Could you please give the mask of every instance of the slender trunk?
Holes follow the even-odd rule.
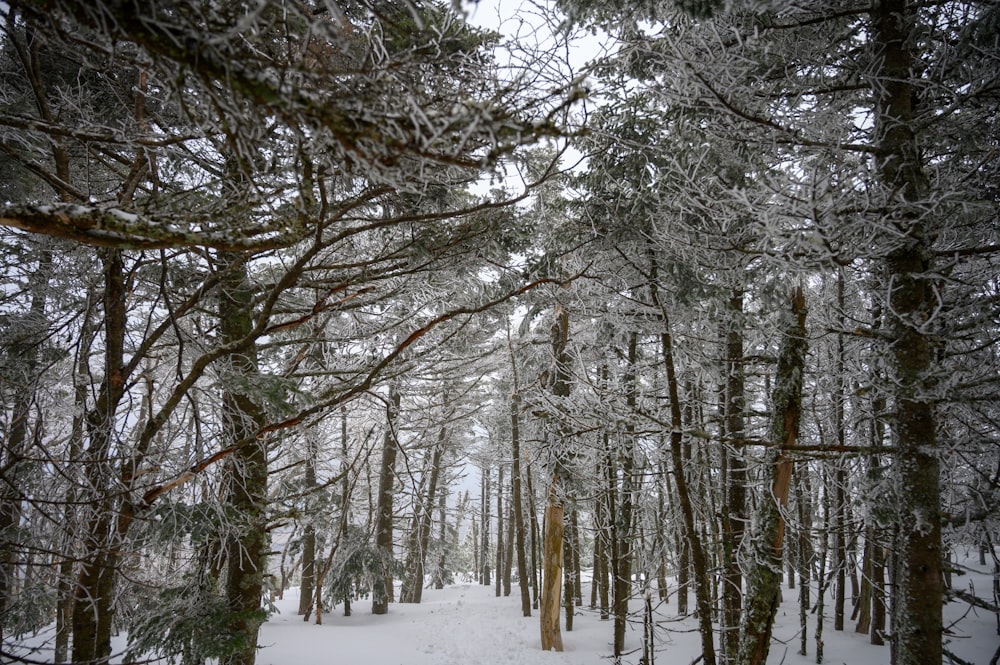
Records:
[[[800,655],[805,656],[808,652],[808,615],[810,608],[810,585],[812,558],[811,524],[811,511],[807,501],[810,493],[808,489],[802,486],[808,483],[809,476],[807,468],[805,473],[801,474],[800,480],[796,484],[796,503],[800,532],[797,540],[799,579]]]
[[[580,556],[579,523],[579,512],[574,508],[570,516],[570,526],[571,530],[570,545],[572,552],[572,560],[574,581],[575,597],[575,602],[576,606],[582,606],[582,594],[581,590],[582,582],[582,576]]]
[[[73,633],[72,660],[105,663],[111,654],[112,606],[115,577],[120,550],[115,527],[115,514],[120,508],[112,495],[110,455],[118,406],[124,394],[124,345],[126,322],[126,292],[123,257],[119,250],[103,252],[105,283],[104,301],[105,377],[95,407],[86,414],[86,428],[90,444],[85,453],[87,485],[96,495],[88,507],[90,511],[87,529],[82,540],[83,553],[76,587],[72,621]]]
[[[825,615],[825,604],[828,585],[828,578],[826,570],[826,563],[829,557],[830,525],[830,482],[828,469],[825,463],[822,474],[823,488],[822,512],[823,526],[820,537],[820,551],[817,557],[819,563],[818,568],[817,580],[816,623],[815,638],[816,646],[816,661],[818,665],[822,664],[824,655],[824,642],[823,638]]]
[[[503,580],[503,594],[505,597],[510,596],[512,584],[512,577],[514,553],[514,522],[512,500],[509,496],[506,509],[506,529],[504,555]]]
[[[503,557],[505,549],[504,538],[504,518],[503,505],[504,467],[501,462],[498,469],[497,492],[496,506],[497,512],[497,521],[495,563],[496,576],[495,583],[495,593],[496,597],[500,597],[502,592],[502,572],[504,565]]]
[[[771,445],[765,453],[765,466],[770,472],[770,486],[758,505],[753,540],[754,554],[748,580],[738,662],[742,665],[762,665],[766,662],[771,640],[771,633],[779,598],[785,521],[783,514],[787,504],[793,465],[785,450],[797,442],[801,413],[801,398],[807,346],[805,322],[806,314],[805,299],[800,287],[792,297],[791,316],[783,335],[772,399],[773,409],[770,436]]]
[[[448,490],[446,486],[443,491],[439,493],[439,503],[438,507],[439,519],[439,533],[438,537],[439,551],[439,555],[434,576],[434,588],[438,590],[443,589],[448,575],[447,565],[448,539],[447,505]]]
[[[423,582],[427,555],[430,542],[431,520],[437,496],[442,460],[448,435],[446,427],[442,426],[439,430],[438,438],[430,457],[429,466],[424,472],[428,479],[425,494],[418,496],[410,536],[408,559],[406,567],[407,575],[400,593],[400,603],[420,603],[422,599]]]
[[[321,625],[323,607],[322,600],[323,582],[332,565],[333,558],[350,522],[350,504],[352,489],[351,475],[345,472],[348,466],[349,451],[347,406],[342,404],[340,414],[341,471],[343,470],[341,484],[341,511],[338,531],[334,536],[330,551],[323,565],[317,568],[314,589],[315,625]],[[345,598],[344,616],[350,616],[351,612],[350,601],[350,592],[348,591]],[[303,618],[308,621],[308,614]]]
[[[479,536],[478,524],[474,513],[471,522],[472,545],[473,553],[473,566],[477,582],[481,583],[482,578],[479,557],[480,557]]]
[[[517,390],[512,393],[510,402],[511,416],[512,468],[511,492],[512,496],[516,541],[515,547],[517,560],[517,571],[521,600],[522,614],[526,617],[531,617],[531,604],[525,546],[525,525],[522,502],[521,477],[520,424],[520,402]]]
[[[533,592],[532,603],[533,609],[539,609],[540,598],[539,561],[539,542],[540,538],[535,501],[535,495],[533,487],[533,474],[530,459],[526,463],[526,477],[528,504],[530,519],[530,572]]]
[[[565,611],[565,628],[567,632],[572,632],[574,620],[575,578],[573,567],[572,542],[572,515],[576,512],[571,498],[569,502],[569,518],[564,533],[563,558],[563,573],[564,583],[563,600]]]
[[[54,659],[56,663],[66,662],[69,653],[74,604],[74,554],[77,548],[75,533],[77,529],[77,512],[76,503],[78,491],[73,486],[79,481],[75,470],[80,460],[84,440],[86,404],[89,380],[88,373],[91,344],[93,340],[91,308],[92,297],[88,297],[88,306],[84,314],[80,345],[75,362],[74,373],[74,408],[71,431],[67,455],[67,472],[72,488],[67,492],[64,518],[66,546],[65,557],[59,564],[59,576]]]
[[[480,499],[481,511],[481,546],[480,561],[481,565],[480,578],[480,584],[484,586],[490,586],[492,581],[490,561],[490,543],[489,536],[492,519],[490,513],[490,493],[491,489],[490,470],[484,465],[481,472],[481,495]]]
[[[656,262],[651,255],[651,299],[661,313],[663,331],[660,335],[662,361],[665,367],[671,415],[670,448],[678,500],[682,515],[686,535],[685,544],[689,547],[695,575],[695,594],[702,648],[703,665],[716,665],[716,655],[712,622],[711,584],[709,579],[706,555],[695,524],[694,509],[689,491],[683,463],[683,423],[676,370],[673,352],[673,343],[668,313],[658,294]]]
[[[401,398],[397,382],[393,381],[390,385],[390,391],[386,407],[386,430],[383,439],[382,457],[379,480],[379,490],[376,509],[375,544],[382,556],[391,559],[393,555],[393,521],[396,462],[399,446],[396,435],[396,422],[400,406]],[[372,592],[372,613],[377,615],[386,614],[391,597],[393,580],[390,571],[375,575]]]
[[[834,467],[834,565],[836,573],[836,580],[834,610],[834,631],[844,631],[846,591],[847,549],[846,533],[848,528],[846,487],[847,483],[847,472],[843,458],[838,458],[833,461]],[[843,450],[846,445],[845,417],[846,383],[844,332],[838,332],[836,342],[834,413],[834,424],[838,447]],[[837,282],[838,331],[844,331],[847,325],[845,307],[844,273],[842,269],[838,271]]]
[[[625,650],[625,639],[628,622],[628,606],[632,590],[632,574],[633,540],[632,536],[634,481],[634,427],[632,423],[632,415],[636,407],[636,389],[637,333],[631,332],[628,337],[627,362],[623,385],[630,413],[619,446],[617,459],[609,459],[612,485],[609,489],[618,497],[617,506],[608,511],[615,525],[612,534],[612,606],[614,617],[614,656],[619,659]],[[620,491],[617,486],[618,467],[620,468],[621,484]]]
[[[739,625],[742,612],[742,571],[739,555],[747,518],[746,497],[746,469],[739,444],[734,447],[724,445],[722,450],[723,462],[727,472],[724,479],[724,507],[722,511],[722,586],[722,641],[725,663],[736,662],[739,644]],[[737,445],[745,436],[745,386],[744,381],[742,319],[744,298],[742,289],[734,289],[728,301],[728,327],[725,338],[726,373],[724,411],[725,437]]]
[[[300,595],[298,613],[307,620],[313,606],[313,594],[315,585],[316,551],[316,535],[315,528],[311,522],[314,517],[311,513],[306,516],[307,523],[303,531],[302,548]],[[305,491],[307,492],[316,487],[316,466],[317,444],[311,432],[306,434],[307,438],[307,456],[305,461],[304,480]]]
[[[872,566],[872,589],[873,593],[872,614],[872,619],[870,635],[870,642],[874,645],[883,645],[886,625],[886,588],[885,578],[886,562],[885,551],[882,545],[877,540],[873,546]]]
[[[669,598],[667,578],[667,543],[665,526],[667,522],[666,501],[666,487],[664,483],[666,473],[661,462],[658,469],[657,478],[657,525],[655,543],[655,554],[657,569],[657,590],[658,600],[662,603],[668,602]]]

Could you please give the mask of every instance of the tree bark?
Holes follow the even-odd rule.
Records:
[[[490,468],[484,462],[481,472],[481,491],[480,504],[481,508],[480,551],[480,584],[484,586],[490,586],[492,578],[490,551],[490,528],[492,520],[491,515],[490,488],[491,490]]]
[[[396,462],[399,445],[396,436],[396,421],[399,411],[401,398],[397,384],[394,380],[390,385],[390,390],[386,407],[386,431],[384,436],[379,481],[379,492],[377,502],[375,532],[375,546],[381,551],[381,555],[390,560],[393,555],[393,522]],[[376,576],[373,585],[372,613],[378,615],[387,613],[391,597],[392,577],[390,572]]]
[[[516,540],[515,546],[517,562],[517,571],[521,602],[522,613],[524,617],[531,617],[531,603],[525,547],[525,522],[523,512],[521,482],[520,417],[520,399],[516,389],[511,395],[510,405],[511,415],[512,469],[511,490]]]
[[[425,493],[416,497],[415,513],[412,522],[408,546],[407,562],[405,568],[407,572],[400,594],[400,603],[420,603],[422,599],[423,582],[427,555],[430,543],[431,520],[436,501],[442,461],[447,437],[447,429],[443,424],[439,430],[437,441],[433,448],[427,468],[423,471],[427,480]]]
[[[613,499],[617,498],[617,505],[609,506],[609,513],[613,522],[611,551],[612,589],[612,610],[614,617],[614,633],[613,654],[619,659],[625,651],[625,639],[628,622],[629,601],[632,590],[632,575],[633,539],[632,535],[634,482],[634,443],[635,435],[631,417],[636,408],[636,370],[638,342],[636,332],[629,332],[626,355],[626,367],[623,386],[630,414],[618,445],[617,455],[609,459],[609,490]],[[618,483],[618,468],[621,473],[620,490]]]
[[[226,541],[227,568],[225,590],[230,617],[229,628],[238,645],[237,650],[221,660],[226,665],[254,665],[259,628],[265,619],[261,604],[268,546],[266,528],[267,486],[267,449],[265,440],[257,436],[265,421],[264,411],[254,398],[241,388],[233,389],[227,387],[222,398],[223,422],[228,440],[239,447],[229,460],[226,504],[239,521],[237,527]],[[252,313],[254,290],[249,283],[245,254],[221,253],[220,262],[224,274],[220,283],[219,309],[221,340],[224,345],[246,338],[253,328]],[[229,367],[236,384],[251,382],[259,370],[256,344],[252,342],[229,357]]]
[[[564,506],[559,496],[560,488],[557,474],[553,476],[547,495],[544,525],[544,546],[540,619],[541,647],[543,651],[564,651],[560,627],[560,604],[562,581],[564,519]]]
[[[916,9],[906,0],[881,0],[872,8],[872,41],[877,68],[871,85],[876,101],[875,124],[879,178],[889,199],[886,223],[895,226],[903,240],[885,259],[894,370],[894,428],[898,453],[895,468],[898,491],[906,504],[899,514],[896,550],[897,571],[893,588],[893,665],[924,665],[942,662],[943,607],[940,479],[934,407],[934,344],[930,327],[939,298],[932,275],[933,263],[925,201],[929,187],[915,130],[919,94],[914,82],[920,62],[916,47]]]
[[[113,593],[120,548],[115,518],[120,516],[123,527],[127,526],[126,514],[111,495],[110,449],[113,438],[117,409],[124,393],[124,344],[127,316],[123,257],[119,250],[109,250],[102,253],[105,274],[104,307],[105,376],[97,401],[86,417],[86,426],[89,442],[85,455],[87,484],[95,494],[89,507],[90,515],[82,543],[83,551],[76,589],[72,620],[73,632],[72,661],[106,663],[111,651]]]
[[[313,595],[316,579],[316,535],[315,528],[311,522],[314,517],[311,513],[305,516],[308,522],[304,528],[302,540],[301,580],[298,613],[307,620],[313,606]],[[311,432],[307,432],[307,456],[305,462],[304,485],[306,493],[316,487],[316,464],[317,446]]]
[[[725,663],[736,662],[739,642],[739,625],[742,612],[742,570],[739,559],[739,551],[743,536],[747,517],[746,502],[746,468],[741,454],[733,452],[732,447],[724,445],[722,452],[726,472],[724,480],[724,507],[722,513],[722,555],[723,561],[722,590],[722,641]],[[742,319],[743,309],[743,291],[735,288],[728,302],[728,318],[725,338],[726,375],[724,413],[726,438],[735,442],[744,438],[745,414]]]
[[[805,321],[806,315],[805,298],[800,287],[792,297],[791,316],[784,331],[772,399],[773,412],[769,438],[772,444],[767,450],[764,463],[770,471],[770,486],[758,506],[753,537],[754,556],[748,578],[738,662],[742,665],[762,665],[767,661],[773,623],[779,599],[785,521],[782,513],[786,507],[794,463],[784,450],[795,445],[798,436],[801,413],[801,397],[807,347]]]
[[[495,568],[496,572],[495,581],[495,596],[500,598],[502,591],[502,582],[504,563],[504,553],[505,549],[504,538],[503,486],[504,482],[503,464],[501,462],[498,466],[497,495],[497,501],[496,505],[497,513],[497,524],[495,552]]]
[[[564,581],[563,602],[565,609],[565,617],[564,622],[566,632],[572,632],[574,620],[575,578],[573,565],[572,544],[572,515],[575,511],[572,497],[569,501],[569,515],[564,515],[565,521],[563,539],[563,577]]]
[[[703,665],[716,665],[716,656],[712,618],[711,585],[709,578],[707,561],[702,542],[695,525],[694,510],[689,492],[683,464],[683,422],[676,369],[673,352],[673,342],[668,313],[658,294],[656,262],[650,251],[651,278],[650,287],[652,301],[659,311],[663,330],[660,335],[661,352],[667,380],[671,420],[670,443],[670,453],[673,466],[678,502],[681,509],[686,537],[685,544],[689,547],[695,574],[695,594],[702,648]]]

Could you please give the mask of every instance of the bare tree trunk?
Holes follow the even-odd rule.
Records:
[[[447,553],[449,548],[448,539],[447,504],[448,489],[447,486],[439,494],[439,504],[438,508],[439,516],[439,534],[438,538],[439,548],[439,554],[434,576],[434,588],[438,590],[443,589],[448,576],[447,561]]]
[[[870,635],[870,642],[874,645],[883,645],[886,623],[886,601],[885,578],[886,562],[885,551],[881,543],[876,539],[873,549],[872,566],[872,590],[873,594],[872,613],[872,621]]]
[[[405,567],[407,575],[400,593],[400,603],[420,603],[422,599],[423,582],[427,555],[430,543],[431,520],[436,501],[442,461],[448,435],[446,427],[442,425],[428,464],[429,468],[424,470],[424,475],[427,479],[425,494],[416,496],[416,503],[409,543],[408,559]]]
[[[105,376],[97,402],[86,418],[89,444],[85,455],[87,484],[96,494],[89,506],[90,516],[82,544],[83,552],[77,583],[72,621],[73,629],[72,660],[105,663],[111,652],[112,605],[115,576],[120,551],[115,524],[115,513],[119,508],[111,495],[111,464],[109,457],[117,409],[124,392],[124,371],[123,354],[126,323],[126,291],[123,259],[120,250],[108,250],[102,256],[105,274],[104,310]]]
[[[613,521],[611,550],[612,588],[612,609],[614,617],[614,632],[613,655],[619,659],[625,650],[625,639],[628,620],[628,605],[632,590],[632,572],[631,567],[633,554],[632,537],[633,514],[634,430],[631,419],[636,407],[636,389],[637,333],[631,332],[628,337],[628,345],[626,355],[626,368],[623,385],[630,414],[618,445],[616,456],[608,459],[611,498],[617,500],[617,505],[609,505],[609,513]],[[619,467],[621,471],[621,486],[619,491],[617,477]]]
[[[490,493],[492,485],[490,477],[490,470],[484,461],[481,471],[481,495],[480,499],[481,515],[480,543],[481,547],[480,560],[481,569],[480,574],[480,584],[484,586],[491,586],[492,574],[490,554],[490,529],[492,520],[490,512],[491,510]]]
[[[56,635],[53,661],[60,664],[68,659],[74,607],[74,554],[77,548],[75,533],[78,527],[78,511],[76,505],[78,490],[71,486],[80,480],[75,467],[79,464],[83,447],[85,432],[85,418],[89,379],[89,361],[94,333],[92,315],[93,293],[89,293],[81,332],[80,343],[74,365],[74,410],[70,437],[67,453],[67,474],[72,483],[66,498],[64,517],[67,544],[63,559],[59,564],[58,598],[56,612]]]
[[[796,485],[796,504],[800,531],[797,539],[799,582],[800,655],[806,656],[808,652],[808,615],[810,608],[810,589],[811,569],[813,556],[811,534],[812,524],[811,507],[808,503],[811,499],[811,493],[808,487],[809,475],[807,471],[801,475]]]
[[[510,403],[511,415],[512,467],[511,489],[516,539],[517,573],[521,599],[522,613],[525,617],[531,617],[531,604],[525,546],[525,525],[522,502],[521,477],[520,420],[520,399],[516,389],[512,394]]]
[[[504,541],[503,487],[504,481],[503,465],[501,462],[498,466],[497,495],[497,521],[495,563],[496,576],[495,583],[495,593],[496,597],[500,597],[502,592],[502,571],[504,566],[503,557],[505,548]]]
[[[695,593],[702,647],[703,665],[716,665],[716,655],[712,622],[711,584],[709,579],[707,562],[702,543],[695,525],[694,510],[688,488],[683,461],[683,422],[673,350],[673,343],[668,312],[658,295],[656,262],[650,250],[651,278],[651,299],[661,313],[663,331],[660,335],[662,361],[665,366],[671,415],[670,448],[678,500],[684,522],[685,544],[689,546],[695,574]]]
[[[558,477],[554,474],[547,495],[544,530],[543,579],[542,583],[540,619],[541,647],[543,651],[555,650],[559,652],[563,651],[563,646],[559,620],[563,565],[564,506],[559,496],[560,491]]]
[[[848,563],[846,533],[848,528],[847,509],[847,472],[843,458],[837,458],[833,460],[834,470],[834,521],[834,568],[836,576],[834,611],[834,631],[844,631],[846,592],[846,571]],[[846,445],[845,417],[846,381],[844,334],[847,326],[845,308],[844,274],[841,268],[837,276],[837,308],[838,330],[836,342],[834,413],[834,424],[838,446],[843,450]]]
[[[566,522],[564,530],[563,555],[563,577],[564,581],[563,602],[565,609],[565,630],[572,633],[574,620],[575,578],[573,566],[572,545],[572,515],[575,511],[574,502],[571,497],[567,502],[569,506],[569,516],[563,515]]]
[[[535,501],[535,495],[533,487],[533,474],[530,459],[525,468],[530,522],[530,532],[531,568],[530,572],[533,592],[532,605],[533,609],[539,609],[541,586],[539,575],[540,570],[539,561],[539,542],[540,538]]]
[[[826,570],[826,563],[829,557],[831,500],[830,495],[830,479],[827,464],[824,463],[822,473],[822,486],[823,490],[822,509],[823,526],[820,537],[820,550],[818,555],[817,592],[817,597],[815,609],[816,619],[815,641],[816,645],[816,660],[818,664],[823,662],[824,654],[824,645],[823,636],[825,616],[825,606],[828,583],[828,576]]]
[[[734,454],[730,446],[723,445],[724,485],[724,506],[722,512],[722,606],[722,643],[725,663],[735,662],[739,645],[739,625],[742,612],[742,570],[739,560],[739,550],[743,537],[747,517],[746,502],[746,468],[741,454]],[[737,444],[745,437],[745,394],[743,360],[743,338],[742,333],[743,293],[742,289],[734,289],[728,302],[728,315],[725,342],[726,373],[724,409],[725,437]]]
[[[394,526],[393,522],[396,464],[397,455],[399,446],[396,435],[396,421],[399,411],[401,398],[397,382],[393,381],[390,385],[390,391],[386,407],[386,430],[383,440],[382,459],[379,480],[379,490],[376,513],[375,536],[375,544],[385,558],[391,558],[393,554],[393,536]],[[387,613],[389,603],[391,599],[393,582],[391,574],[387,572],[382,575],[376,575],[372,592],[372,613],[378,615]]]
[[[579,512],[574,508],[571,514],[570,526],[571,530],[570,543],[572,551],[572,558],[576,606],[582,606],[582,594],[581,590],[582,582],[582,576],[580,556],[579,521]]]
[[[800,287],[792,297],[791,316],[784,331],[772,399],[773,409],[770,436],[771,445],[765,455],[765,465],[771,472],[769,492],[764,495],[758,507],[753,538],[754,554],[748,580],[738,662],[742,665],[763,665],[767,660],[774,617],[778,606],[785,522],[783,512],[787,505],[793,463],[784,450],[796,444],[801,414],[801,397],[807,347],[805,321],[806,315],[805,298]]]
[[[312,523],[313,515],[306,515],[307,524],[304,528],[302,540],[302,547],[300,595],[298,613],[307,620],[313,606],[313,596],[316,579],[316,535],[315,528]],[[316,465],[317,445],[312,432],[307,431],[305,435],[307,440],[307,456],[305,461],[304,482],[305,491],[308,492],[316,486]]]

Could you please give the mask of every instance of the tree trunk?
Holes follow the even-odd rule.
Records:
[[[767,661],[773,623],[779,599],[783,542],[785,527],[783,512],[786,508],[793,464],[784,450],[797,442],[801,413],[801,397],[807,347],[805,320],[806,316],[805,299],[800,287],[793,296],[790,319],[784,332],[772,398],[773,408],[770,436],[771,445],[767,450],[764,463],[770,471],[770,486],[758,505],[753,539],[754,554],[748,580],[738,662],[742,665],[762,665]]]
[[[813,556],[811,534],[812,524],[811,507],[808,503],[811,493],[808,487],[809,476],[807,468],[796,484],[796,505],[800,530],[797,540],[799,578],[800,655],[805,656],[808,652],[808,614],[810,610],[810,590],[811,568]]]
[[[480,499],[481,511],[481,531],[480,535],[481,543],[480,562],[481,566],[480,575],[480,584],[484,586],[490,586],[492,578],[491,574],[489,538],[491,522],[490,507],[490,492],[491,488],[490,471],[485,462],[481,470],[481,495]]]
[[[836,576],[834,611],[834,631],[844,631],[846,592],[846,571],[848,563],[846,533],[848,528],[847,486],[847,472],[843,458],[837,458],[833,461],[834,469],[834,568]],[[845,305],[844,272],[840,269],[837,276],[837,324],[838,330],[836,342],[834,413],[834,424],[838,446],[843,450],[846,446],[847,440],[845,428],[846,372],[845,361],[844,332],[847,328]]]
[[[572,633],[574,620],[575,578],[573,566],[572,543],[572,515],[575,511],[572,497],[569,501],[569,516],[564,515],[565,522],[563,538],[563,577],[564,581],[563,602],[565,609],[565,630]]]
[[[265,441],[256,435],[266,421],[263,409],[241,387],[234,389],[227,387],[222,398],[223,422],[228,440],[238,447],[231,457],[228,468],[228,492],[226,504],[238,521],[238,527],[226,542],[227,568],[225,591],[230,614],[229,629],[239,647],[221,661],[226,665],[254,665],[259,627],[266,618],[261,606],[268,545],[266,529],[267,483],[267,449]],[[219,308],[221,343],[230,344],[247,337],[253,327],[252,314],[254,290],[249,283],[245,254],[221,253],[220,263],[224,272],[220,284]],[[251,383],[259,371],[256,343],[250,342],[229,357],[230,368],[236,380],[233,384]]]
[[[711,584],[709,579],[707,562],[702,543],[695,525],[694,510],[689,492],[683,464],[683,421],[673,349],[673,343],[668,312],[658,296],[656,263],[651,251],[651,299],[661,314],[663,331],[660,335],[661,354],[666,373],[671,416],[670,449],[678,501],[682,515],[686,537],[685,544],[689,547],[695,574],[695,593],[702,647],[703,665],[716,665],[716,655],[712,622]]]
[[[582,606],[582,576],[580,554],[579,523],[579,514],[575,507],[571,514],[570,529],[571,529],[570,544],[572,552],[572,560],[574,580],[575,602],[575,606]]]
[[[505,550],[504,539],[503,487],[504,481],[503,464],[501,463],[498,468],[497,493],[497,520],[495,563],[496,576],[495,583],[495,593],[496,597],[500,597],[502,592],[502,571],[504,567],[503,555]]]
[[[820,533],[820,550],[817,557],[819,563],[817,574],[817,597],[815,609],[816,619],[815,641],[816,645],[816,663],[822,663],[824,655],[824,642],[823,638],[825,614],[825,604],[828,585],[828,578],[826,570],[826,563],[829,557],[831,501],[830,496],[830,482],[827,464],[824,463],[822,473],[822,485],[823,489],[822,508],[823,527]]]
[[[316,537],[315,528],[311,522],[315,516],[308,513],[305,517],[308,522],[304,529],[302,540],[301,580],[298,613],[307,620],[313,606],[313,594],[316,578]],[[307,432],[307,457],[305,461],[304,485],[306,493],[316,487],[316,464],[317,446],[312,432]]]
[[[521,483],[520,420],[520,402],[517,390],[512,393],[510,402],[511,418],[512,463],[511,496],[513,506],[516,540],[517,573],[520,592],[522,613],[524,617],[531,617],[531,604],[525,546],[525,524],[523,511]]]
[[[447,559],[447,553],[449,549],[448,537],[447,504],[448,490],[446,486],[443,491],[439,493],[439,503],[438,507],[440,528],[438,537],[439,549],[439,555],[434,576],[434,588],[438,590],[443,589],[448,576]]]
[[[544,525],[544,545],[540,621],[541,647],[543,651],[555,650],[559,652],[563,651],[559,617],[562,580],[564,518],[564,507],[559,495],[559,478],[554,474],[547,495]]]
[[[925,665],[942,662],[943,599],[939,461],[936,436],[937,420],[934,411],[934,344],[929,326],[940,298],[933,280],[933,255],[925,226],[932,221],[924,204],[929,187],[915,130],[916,105],[921,97],[913,82],[921,62],[915,52],[916,9],[906,0],[881,0],[872,9],[872,42],[877,70],[871,86],[876,99],[875,128],[879,177],[888,200],[889,216],[885,221],[900,231],[902,243],[885,258],[894,369],[893,385],[895,406],[894,428],[898,455],[894,466],[901,499],[905,495],[905,509],[899,512],[899,536],[896,549],[897,570],[893,590],[893,665]]]
[[[383,440],[383,446],[379,480],[379,491],[376,510],[375,543],[382,556],[391,559],[393,555],[393,522],[396,462],[399,445],[396,436],[396,421],[399,411],[401,398],[397,384],[394,380],[390,385],[390,390],[386,408],[386,430]],[[381,575],[376,575],[373,585],[372,596],[372,613],[377,615],[386,614],[391,597],[393,580],[391,574],[387,571]]]
[[[530,571],[533,592],[532,605],[533,609],[539,609],[541,587],[539,576],[540,569],[539,562],[539,542],[540,538],[535,501],[535,495],[533,487],[533,476],[532,467],[529,459],[525,468],[530,522],[530,538],[531,562]]]
[[[442,461],[446,442],[448,437],[446,428],[442,426],[439,431],[437,442],[433,449],[429,463],[429,468],[423,472],[428,479],[425,494],[416,497],[415,513],[411,530],[407,563],[406,567],[407,575],[400,593],[400,603],[420,603],[422,599],[423,582],[427,555],[430,543],[431,520],[436,501]]]
[[[612,590],[612,609],[614,617],[614,632],[613,655],[619,659],[625,651],[625,639],[628,622],[629,601],[632,590],[632,565],[633,549],[632,526],[633,521],[634,429],[631,416],[627,421],[619,442],[616,456],[609,459],[609,491],[612,499],[617,499],[617,505],[609,505],[609,514],[613,522],[611,550]],[[636,406],[637,333],[631,332],[628,337],[625,373],[623,387],[630,413],[634,413]],[[620,467],[621,485],[619,491],[617,475]]]
[[[124,344],[126,325],[126,292],[123,257],[119,250],[110,250],[102,253],[105,275],[104,309],[105,353],[105,376],[98,399],[86,418],[89,445],[85,453],[87,486],[96,494],[89,505],[90,514],[87,529],[82,539],[83,553],[76,587],[72,621],[73,633],[72,661],[106,663],[111,652],[112,614],[114,582],[120,549],[114,515],[120,508],[112,496],[110,450],[114,434],[116,412],[124,392]]]
[[[746,470],[742,455],[733,452],[734,448],[724,444],[722,454],[726,472],[724,480],[724,507],[722,511],[722,587],[722,641],[725,663],[736,662],[739,642],[739,625],[742,612],[742,569],[738,558],[746,521]],[[743,291],[735,288],[728,302],[728,327],[725,338],[726,376],[724,409],[725,438],[737,444],[745,437],[745,394],[743,360],[743,338],[742,333]],[[738,444],[734,450],[742,449]]]

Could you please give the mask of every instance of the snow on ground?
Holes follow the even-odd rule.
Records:
[[[296,613],[298,602],[297,591],[291,589],[277,605],[280,610],[262,629],[257,665],[502,665],[606,665],[611,662],[612,621],[601,621],[597,612],[579,607],[572,633],[563,632],[564,653],[540,651],[537,611],[530,619],[522,617],[516,584],[510,597],[496,597],[493,587],[462,583],[442,590],[425,589],[421,605],[391,603],[388,615],[375,616],[370,613],[370,601],[360,600],[353,605],[354,616],[342,617],[342,606],[323,617],[323,626],[305,622]],[[962,619],[952,630],[947,647],[970,664],[987,665],[1000,643],[995,615],[980,609],[970,611],[968,605],[952,603],[946,610],[946,622]],[[692,663],[700,656],[700,639],[693,619],[676,620],[675,598],[657,611],[655,662],[682,665]],[[799,631],[798,590],[785,590],[776,622],[775,637],[768,662],[773,665],[814,665],[816,614],[809,614],[809,655],[799,656]],[[832,626],[832,602],[828,602],[824,627],[824,662],[834,665],[889,665],[889,647],[869,645],[867,636],[853,633],[854,622],[845,621],[847,631],[835,632]],[[954,577],[955,588],[968,589],[970,582],[980,597],[992,600],[992,577],[985,568],[966,561],[965,565],[979,572]],[[642,642],[642,623],[640,614],[628,633],[627,648],[639,650]],[[622,659],[622,663],[638,664],[642,654],[637,650]],[[584,598],[589,600],[590,584],[584,584]],[[634,602],[634,611],[641,611],[641,602]]]
[[[441,590],[425,589],[421,605],[392,603],[387,615],[375,616],[370,613],[370,600],[357,600],[352,617],[342,617],[342,605],[324,616],[320,627],[297,616],[298,591],[291,588],[277,604],[278,610],[262,628],[256,665],[528,665],[607,665],[611,662],[612,621],[601,621],[597,612],[579,607],[573,632],[563,632],[564,653],[540,651],[537,610],[530,619],[522,617],[516,584],[510,597],[496,597],[494,588],[469,583],[451,586]],[[956,601],[945,609],[947,630],[946,647],[966,662],[976,665],[988,665],[1000,646],[997,615]],[[816,661],[816,614],[808,615],[808,656],[799,655],[799,631],[798,590],[784,590],[768,661],[769,665],[813,665]],[[657,609],[655,664],[689,665],[700,656],[700,641],[694,619],[677,620],[675,598]],[[832,600],[827,602],[824,626],[825,663],[831,665],[889,665],[889,646],[871,646],[866,635],[853,633],[854,622],[848,620],[844,633],[832,630]],[[992,603],[992,568],[967,558],[960,563],[968,571],[953,578],[954,588],[972,592]],[[52,626],[19,643],[20,655],[42,663],[51,658]],[[626,647],[633,651],[621,659],[622,665],[638,665],[642,640],[641,601],[632,603],[637,619],[630,627]],[[119,634],[112,644],[117,654],[124,648],[126,637]],[[584,598],[589,599],[590,585],[584,581]]]

